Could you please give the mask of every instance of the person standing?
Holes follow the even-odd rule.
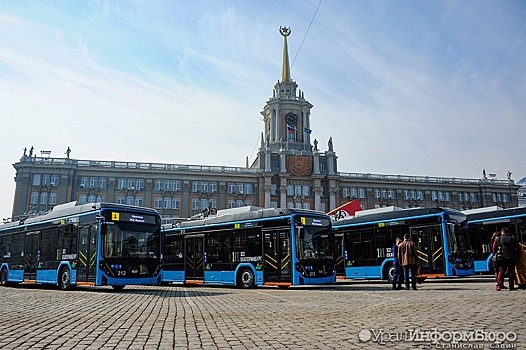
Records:
[[[493,255],[492,261],[492,265],[495,273],[495,282],[497,283],[498,272],[499,268],[498,267],[499,263],[496,258],[497,254],[496,248],[496,244],[495,243],[497,238],[501,236],[501,232],[499,231],[495,231],[492,236],[489,247],[490,247],[490,250]],[[500,285],[501,289],[508,289],[504,285],[503,283],[502,285]]]
[[[515,285],[515,266],[519,253],[519,244],[516,238],[510,235],[507,228],[501,228],[501,236],[496,238],[493,249],[498,265],[498,271],[496,285],[496,290],[500,291],[506,276],[507,275],[509,279],[509,291],[516,290]]]
[[[415,243],[411,241],[410,233],[406,233],[404,236],[404,241],[398,245],[398,258],[400,263],[403,267],[406,291],[409,289],[409,276],[411,273],[411,284],[413,290],[417,290],[416,282],[417,280],[416,272],[417,262],[418,257]]]
[[[398,258],[398,247],[402,240],[400,237],[396,237],[395,244],[392,248],[393,258],[393,275],[392,284],[393,290],[402,289],[402,285],[403,275],[404,277],[402,266]]]

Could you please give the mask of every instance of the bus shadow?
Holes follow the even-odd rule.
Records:
[[[79,291],[100,293],[107,294],[124,295],[128,294],[153,296],[168,297],[191,297],[218,296],[230,294],[232,293],[227,290],[210,290],[210,288],[206,287],[169,286],[149,286],[148,288],[144,288],[144,286],[127,286],[121,290],[115,290],[111,288],[97,287],[82,287],[78,286],[71,291]]]

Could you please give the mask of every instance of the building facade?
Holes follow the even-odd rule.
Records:
[[[70,159],[68,151],[66,158],[38,157],[25,151],[19,162],[14,164],[16,171],[16,186],[12,213],[13,217],[46,212],[56,205],[70,201],[87,202],[111,202],[156,208],[165,218],[182,218],[191,216],[211,207],[220,209],[252,205],[267,207],[291,207],[317,210],[326,212],[354,199],[358,199],[363,209],[387,206],[412,207],[432,207],[437,206],[461,209],[470,209],[495,205],[507,208],[519,205],[517,192],[520,187],[510,178],[506,180],[489,179],[485,176],[479,179],[408,176],[339,172],[336,153],[330,138],[325,149],[321,150],[316,139],[311,141],[311,110],[313,105],[306,100],[297,83],[291,79],[287,42],[291,29],[283,27],[279,30],[283,38],[282,76],[274,86],[272,97],[266,102],[262,112],[264,127],[256,160],[246,167],[206,166]]]

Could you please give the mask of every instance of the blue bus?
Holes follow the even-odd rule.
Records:
[[[335,251],[338,275],[350,279],[382,279],[392,282],[393,270],[393,257],[392,248],[397,237],[403,238],[405,233],[410,233],[412,241],[416,243],[422,278],[446,276],[468,276],[474,274],[473,262],[468,244],[466,226],[466,216],[459,211],[441,208],[415,208],[403,209],[395,207],[385,207],[357,212],[355,217],[339,220],[333,222],[333,232],[335,236]]]
[[[108,285],[119,291],[127,285],[152,285],[160,283],[161,262],[160,257],[161,221],[158,213],[152,209],[105,203],[91,203],[80,205],[72,202],[55,206],[52,211],[40,216],[20,219],[0,226],[0,285],[17,284],[44,284],[55,285],[64,291],[78,285],[97,286]]]
[[[515,236],[522,244],[526,244],[526,207],[521,207],[504,209],[495,206],[464,211],[467,217],[469,237],[473,252],[475,268],[475,273],[483,273],[494,272],[492,261],[492,255],[490,245],[490,241],[492,236],[495,231],[500,231],[503,227],[508,228],[510,234]]]
[[[332,283],[336,281],[336,277],[332,252],[333,242],[330,217],[324,213],[309,210],[291,209],[266,209],[255,207],[243,207],[217,211],[214,215],[210,215],[172,225],[163,225],[163,253],[162,282],[167,283],[208,284],[237,286],[243,288],[250,288],[261,285],[271,285],[285,288],[290,286]]]

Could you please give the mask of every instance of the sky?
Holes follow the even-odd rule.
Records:
[[[318,139],[321,151],[327,150],[327,140],[332,136],[339,172],[481,178],[483,169],[503,180],[509,170],[515,182],[526,176],[526,137],[526,1],[395,1],[316,0],[98,1],[44,1],[2,0],[0,4],[0,118],[2,125],[0,143],[0,218],[11,216],[15,185],[13,164],[19,161],[24,148],[51,152],[51,157],[62,158],[69,146],[73,159],[207,165],[244,166],[255,159],[264,125],[260,114],[281,74],[283,39],[279,33],[280,25],[292,28],[288,43],[292,77],[313,107],[311,114],[311,139]]]

